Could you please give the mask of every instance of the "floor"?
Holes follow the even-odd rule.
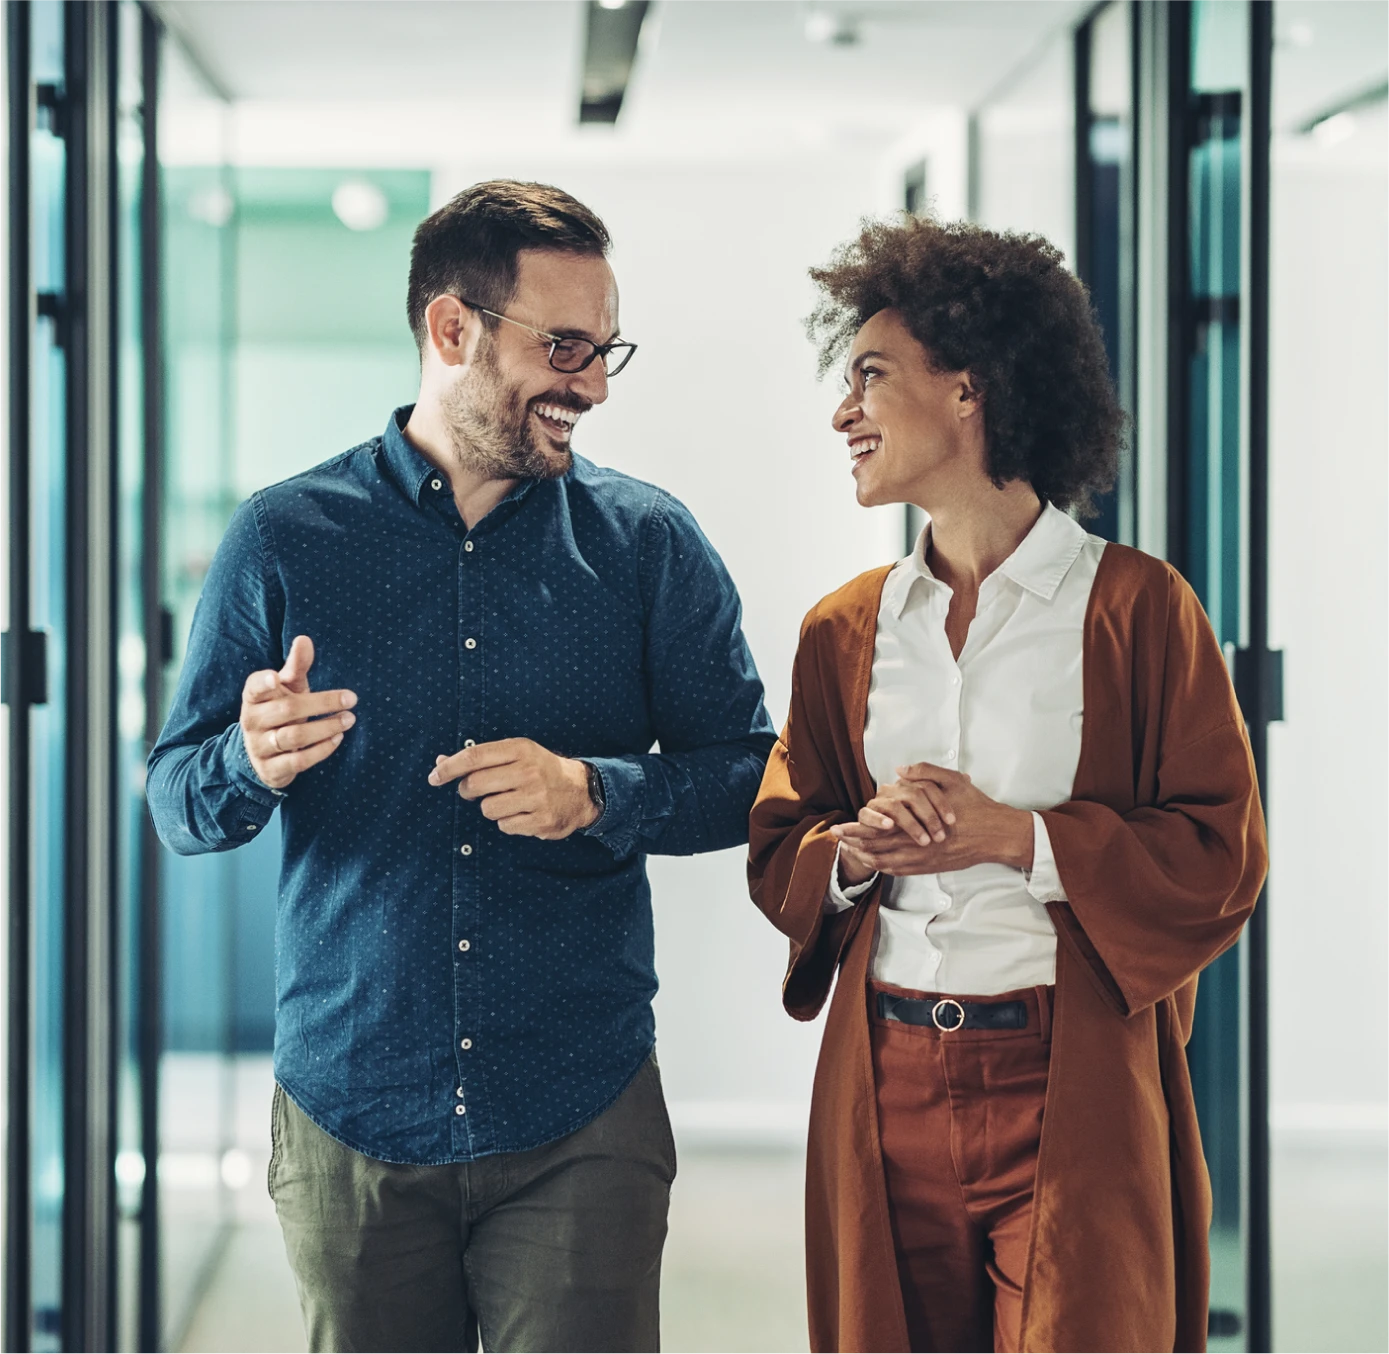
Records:
[[[785,1151],[736,1152],[683,1146],[663,1270],[663,1347],[668,1351],[794,1351],[806,1349],[801,1241],[801,1159]],[[1384,1135],[1340,1136],[1333,1142],[1311,1135],[1282,1135],[1274,1145],[1275,1349],[1295,1351],[1382,1351],[1389,1347],[1389,1172]],[[185,1351],[302,1351],[305,1347],[293,1282],[264,1183],[269,1143],[245,1142],[249,1168],[236,1195],[238,1220],[195,1308],[180,1346]]]

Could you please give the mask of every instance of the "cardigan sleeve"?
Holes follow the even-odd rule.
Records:
[[[1158,719],[1154,800],[1123,813],[1098,802],[1073,800],[1043,814],[1067,900],[1050,907],[1060,935],[1082,959],[1110,1002],[1126,1017],[1179,990],[1235,942],[1258,897],[1266,873],[1267,847],[1256,776],[1247,734],[1217,640],[1194,592],[1172,571],[1170,575],[1160,695],[1143,717]],[[1135,748],[1145,742],[1145,729],[1132,730]]]
[[[817,630],[813,611],[803,626],[793,670],[790,709],[786,724],[770,755],[750,818],[749,888],[753,900],[772,923],[790,939],[790,956],[782,997],[788,1013],[801,1020],[814,1019],[828,995],[838,958],[864,907],[876,894],[876,885],[845,910],[827,915],[823,905],[838,846],[829,828],[857,817],[846,778],[829,737],[823,687],[816,658]]]

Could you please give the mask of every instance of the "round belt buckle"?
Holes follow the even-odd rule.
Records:
[[[963,1026],[965,1015],[962,1005],[954,999],[945,998],[937,1001],[931,1010],[932,1020],[938,1030],[945,1032],[951,1032],[959,1029]],[[951,1024],[943,1024],[941,1013],[943,1007],[953,1007],[957,1015],[957,1019]]]

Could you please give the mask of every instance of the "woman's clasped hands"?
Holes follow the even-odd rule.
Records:
[[[836,825],[829,830],[839,843],[840,883],[850,886],[867,881],[879,873],[896,876],[930,874],[962,870],[981,863],[998,862],[1024,871],[1032,867],[1034,827],[1031,813],[995,801],[973,784],[966,773],[923,762],[897,768],[899,780],[879,788],[877,795],[859,811],[857,822]]]

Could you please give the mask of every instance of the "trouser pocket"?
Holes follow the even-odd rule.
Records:
[[[277,1170],[279,1165],[282,1147],[282,1136],[281,1115],[284,1093],[277,1081],[272,1097],[271,1112],[271,1151],[267,1174],[267,1191],[273,1202],[275,1198],[275,1186]]]

